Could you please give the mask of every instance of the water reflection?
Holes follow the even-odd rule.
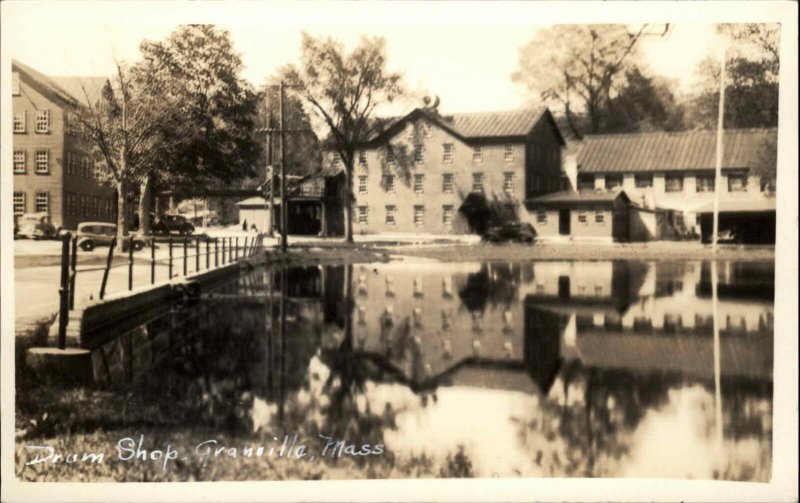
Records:
[[[175,309],[95,351],[96,372],[112,382],[132,387],[136,392],[174,395],[181,415],[175,421],[220,427],[247,437],[288,432],[315,438],[318,433],[365,443],[384,443],[388,452],[382,459],[359,459],[361,464],[382,463],[404,475],[477,476],[637,476],[769,480],[771,468],[773,265],[761,263],[653,262],[610,261],[447,264],[385,263],[254,271],[204,297],[198,305]]]

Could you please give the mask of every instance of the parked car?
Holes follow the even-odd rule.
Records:
[[[54,239],[58,237],[60,230],[51,223],[50,217],[47,213],[42,212],[38,213],[33,213],[23,214],[18,221],[18,237],[22,237],[36,240],[43,239]]]
[[[493,226],[487,231],[483,237],[484,241],[495,242],[502,242],[507,241],[529,243],[534,242],[536,235],[534,228],[528,223],[516,222],[510,222],[497,226]]]
[[[85,222],[78,225],[77,232],[78,246],[85,251],[91,251],[98,246],[110,246],[117,233],[117,225],[104,222]],[[139,251],[145,247],[145,242],[139,237],[133,235],[133,247],[134,251]]]
[[[182,215],[164,215],[161,219],[152,226],[152,232],[159,234],[171,234],[176,232],[181,235],[190,235],[195,231],[195,227]]]

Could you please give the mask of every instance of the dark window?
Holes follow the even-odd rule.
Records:
[[[622,186],[623,178],[621,174],[616,174],[612,175],[605,175],[605,188],[608,190],[616,188]]]
[[[665,180],[665,192],[683,192],[683,186],[684,178],[682,174],[677,175],[666,175]]]
[[[648,188],[653,186],[653,174],[635,174],[635,188]]]
[[[739,171],[737,172],[732,172],[728,174],[728,192],[745,192],[747,189],[747,173],[744,171]]]
[[[715,188],[715,175],[698,175],[696,179],[696,192],[714,192]]]

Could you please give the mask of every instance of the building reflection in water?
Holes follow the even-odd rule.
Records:
[[[771,472],[772,349],[774,269],[772,264],[719,262],[715,306],[712,265],[706,262],[548,262],[451,264],[398,262],[254,271],[206,296],[197,306],[180,309],[126,334],[95,353],[96,371],[114,381],[131,383],[143,394],[156,385],[178,393],[187,404],[187,417],[246,434],[288,431],[315,437],[318,432],[362,442],[385,443],[394,463],[422,459],[443,464],[466,458],[470,476],[650,476],[768,480]],[[158,384],[146,371],[158,364]]]

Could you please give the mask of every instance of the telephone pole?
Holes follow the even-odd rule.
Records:
[[[715,182],[714,187],[713,214],[712,239],[712,250],[715,255],[718,247],[719,207],[719,198],[721,174],[721,169],[723,158],[724,116],[725,92],[725,85],[726,47],[723,45],[720,68],[720,88],[718,116],[718,125],[716,147]]]
[[[279,86],[279,115],[280,131],[279,142],[281,158],[280,164],[281,170],[281,187],[280,191],[281,197],[281,251],[286,253],[288,246],[288,199],[286,189],[285,135],[284,112],[284,100],[285,86],[282,80]]]

